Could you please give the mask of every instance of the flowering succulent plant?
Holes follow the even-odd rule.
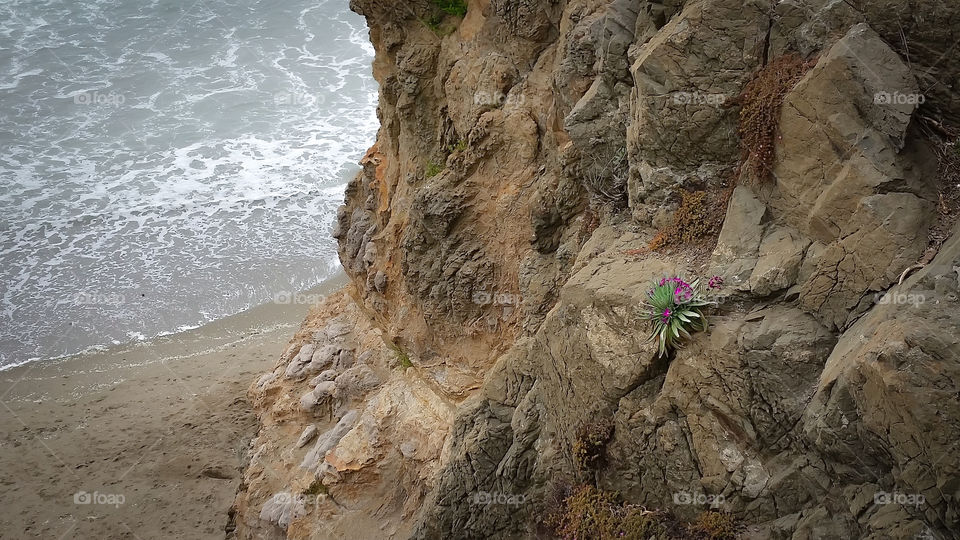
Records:
[[[650,339],[659,341],[659,356],[665,356],[668,350],[675,348],[683,338],[690,338],[693,331],[707,331],[707,321],[701,309],[716,303],[706,298],[699,279],[689,283],[680,277],[671,277],[658,280],[648,292],[647,319],[651,321],[653,329]],[[710,279],[708,289],[713,290],[721,288],[723,281],[718,275]]]

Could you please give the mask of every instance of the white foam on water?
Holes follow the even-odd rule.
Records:
[[[309,289],[334,271],[338,264],[335,244],[328,233],[342,197],[343,184],[373,140],[377,129],[375,84],[369,74],[373,52],[362,19],[348,12],[345,1],[295,1],[281,10],[249,0],[240,4],[209,0],[204,8],[171,10],[166,3],[111,2],[49,4],[17,3],[0,6],[0,141],[0,326],[0,370],[39,359],[51,359],[112,343],[146,339],[191,328],[240,311],[283,292]]]

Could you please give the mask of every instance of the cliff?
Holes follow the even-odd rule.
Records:
[[[240,538],[546,538],[576,518],[576,493],[615,494],[620,513],[642,508],[644,529],[632,538],[724,535],[703,525],[705,512],[749,538],[949,538],[960,530],[957,446],[960,434],[960,232],[954,225],[958,199],[956,125],[960,117],[960,59],[951,52],[960,40],[960,6],[949,2],[771,0],[471,0],[463,17],[457,2],[352,0],[351,8],[368,20],[380,93],[378,138],[347,190],[334,233],[351,285],[316,309],[275,364],[250,390],[262,420],[228,530]],[[673,275],[723,277],[710,327],[664,357],[650,340],[645,304],[653,280]]]

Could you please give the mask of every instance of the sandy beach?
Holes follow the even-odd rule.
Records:
[[[191,331],[95,353],[25,365],[0,373],[0,468],[2,472],[0,528],[4,538],[98,539],[223,538],[249,441],[255,433],[256,421],[245,392],[258,373],[270,369],[315,299],[343,285],[344,278],[339,277],[293,298],[290,304],[266,304]]]

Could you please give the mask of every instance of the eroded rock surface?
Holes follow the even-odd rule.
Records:
[[[547,534],[542,522],[558,486],[590,482],[635,504],[669,511],[690,521],[711,502],[738,518],[744,538],[951,538],[960,527],[957,446],[960,433],[960,230],[941,247],[929,242],[929,230],[939,218],[936,158],[918,120],[958,118],[956,55],[935,58],[955,44],[958,5],[945,2],[895,5],[881,0],[688,0],[470,0],[466,18],[441,17],[428,1],[351,0],[351,9],[366,17],[377,56],[372,70],[380,85],[380,134],[348,188],[334,231],[351,285],[313,312],[272,370],[249,388],[262,416],[236,507],[236,536],[243,538],[531,538]],[[750,182],[736,175],[742,156],[737,131],[742,104],[734,100],[758,71],[789,52],[813,65],[784,95],[769,182]],[[726,281],[710,330],[664,358],[649,340],[643,305],[652,279],[678,274],[721,275]],[[678,190],[731,190],[722,228],[713,244],[652,253],[646,248],[676,207]],[[580,470],[572,451],[581,428],[602,420],[614,426],[600,469]]]

